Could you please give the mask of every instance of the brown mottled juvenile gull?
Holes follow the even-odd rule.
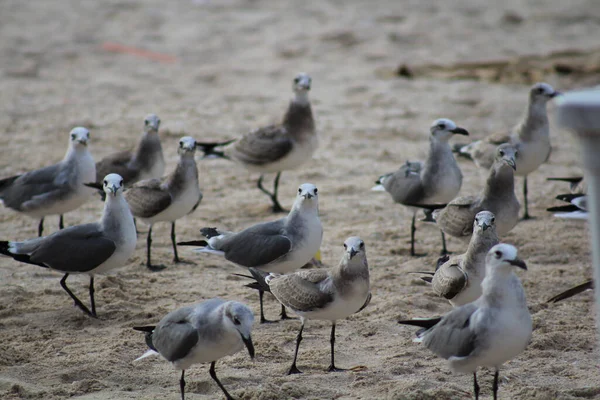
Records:
[[[155,326],[134,327],[133,329],[144,332],[147,345],[151,349],[134,361],[136,361],[155,354],[159,354],[168,361],[172,363],[175,368],[181,370],[180,387],[181,399],[185,400],[185,370],[195,363],[211,363],[209,372],[211,377],[217,384],[228,400],[233,399],[217,377],[215,369],[216,360],[226,356],[234,354],[246,347],[252,359],[255,353],[251,335],[254,318],[252,311],[242,303],[213,298],[194,305],[180,308],[168,314]]]
[[[291,210],[286,217],[274,221],[256,224],[237,233],[222,231],[215,228],[202,228],[201,232],[208,240],[197,240],[179,243],[180,245],[201,246],[197,251],[203,253],[217,254],[229,261],[246,268],[253,267],[267,272],[284,273],[291,272],[299,269],[311,260],[314,255],[318,253],[322,239],[323,231],[318,212],[318,190],[314,184],[306,183],[299,187],[297,197]],[[269,322],[264,318],[263,305],[264,289],[257,287],[260,299],[260,323]],[[286,318],[285,309],[282,307],[282,319]]]
[[[495,230],[495,215],[488,211],[481,211],[476,215],[473,227],[473,233],[467,251],[463,254],[439,259],[441,263],[436,269],[435,273],[430,273],[422,279],[432,284],[432,289],[438,296],[446,298],[455,308],[476,300],[482,295],[481,283],[485,276],[485,259],[488,252],[493,246],[500,242]]]
[[[85,186],[84,183],[94,181],[96,176],[96,171],[93,158],[88,150],[89,130],[83,127],[76,127],[71,130],[69,138],[69,146],[63,160],[56,164],[43,168],[0,180],[0,201],[4,206],[34,218],[40,218],[38,229],[38,236],[42,237],[44,218],[49,215],[60,215],[59,228],[64,229],[63,214],[76,209],[85,203],[92,196],[93,190]]]
[[[271,125],[257,129],[246,134],[236,141],[229,141],[218,143],[197,143],[207,157],[214,156],[234,160],[251,172],[257,172],[261,174],[257,182],[258,189],[270,197],[273,204],[273,212],[281,212],[285,211],[278,201],[278,189],[280,176],[283,171],[295,169],[309,160],[318,146],[318,139],[308,94],[312,80],[308,74],[300,73],[294,78],[293,85],[295,96],[291,101],[281,124]],[[266,190],[262,184],[265,173],[276,173],[273,192]]]
[[[100,182],[104,176],[110,173],[117,173],[123,177],[124,183],[127,187],[138,181],[146,179],[160,178],[164,174],[165,166],[161,144],[158,132],[161,120],[154,114],[148,114],[144,120],[144,127],[142,136],[134,151],[126,150],[108,156],[104,158],[96,164],[96,181]]]
[[[442,118],[434,121],[430,128],[430,143],[429,154],[424,162],[419,161],[407,162],[395,172],[380,176],[372,190],[381,191],[387,191],[395,202],[406,205],[433,204],[437,203],[442,204],[447,203],[458,195],[462,182],[462,174],[447,141],[455,134],[468,135],[466,130],[457,126],[452,120]],[[415,220],[418,209],[413,207],[413,214],[411,226],[411,256],[415,256],[414,244]],[[443,254],[447,253],[444,233],[442,232]]]
[[[551,150],[549,123],[547,113],[547,102],[559,94],[553,87],[545,83],[537,83],[529,90],[529,100],[525,115],[520,123],[509,132],[489,136],[485,139],[476,141],[459,149],[459,153],[472,159],[479,168],[489,169],[494,162],[495,150],[499,144],[508,143],[512,144],[518,151],[516,175],[523,176],[524,214],[523,219],[529,219],[528,206],[528,199],[527,176],[548,160],[550,156]]]
[[[323,320],[331,321],[332,325],[330,341],[331,347],[331,363],[329,367],[329,372],[343,371],[335,366],[334,357],[335,329],[337,320],[345,318],[360,311],[367,306],[371,298],[368,267],[365,244],[359,237],[349,237],[344,243],[345,252],[338,266],[328,269],[316,269],[302,270],[288,275],[268,274],[254,269],[250,270],[259,283],[263,278],[270,291],[283,305],[288,307],[300,316],[302,324],[296,339],[296,345],[293,362],[287,375],[299,373],[296,363],[299,348],[306,319]]]
[[[495,369],[493,388],[493,398],[497,400],[499,369],[501,365],[522,353],[530,341],[532,332],[532,319],[528,309],[524,290],[519,279],[513,272],[515,267],[527,269],[526,264],[517,257],[517,248],[507,244],[499,244],[491,248],[486,258],[486,276],[482,283],[483,294],[475,301],[454,309],[441,318],[404,320],[398,323],[422,327],[417,333],[418,341],[422,342],[426,347],[439,356],[448,360],[451,368],[455,373],[473,373],[475,399],[479,399],[479,386],[477,382],[476,371],[478,367],[489,367]]]
[[[514,192],[514,172],[516,165],[517,150],[511,144],[501,144],[496,151],[496,159],[490,170],[484,189],[478,195],[459,197],[453,200],[445,207],[434,212],[434,218],[438,225],[444,232],[453,236],[468,238],[473,234],[473,222],[478,212],[486,210],[492,212],[495,216],[497,234],[501,236],[510,231],[518,223],[518,214],[520,206]]]
[[[203,196],[199,187],[197,166],[194,158],[196,147],[196,142],[192,137],[186,136],[180,139],[178,151],[180,158],[175,170],[171,174],[159,179],[148,179],[137,182],[125,192],[125,197],[129,203],[133,215],[149,226],[147,238],[147,268],[153,271],[165,269],[165,265],[152,265],[151,260],[152,227],[154,223],[163,221],[171,223],[171,238],[174,255],[174,262],[181,262],[178,256],[175,229],[175,221],[194,211],[201,201]]]
[[[136,241],[136,234],[132,215],[122,192],[123,179],[118,174],[108,174],[103,181],[103,185],[106,196],[103,214],[99,222],[74,226],[56,232],[48,236],[28,240],[20,242],[12,241],[0,241],[0,253],[11,257],[18,261],[43,267],[65,273],[60,282],[61,286],[74,301],[76,305],[88,315],[95,317],[96,313],[94,295],[94,276],[124,265],[134,252]],[[76,297],[66,285],[66,281],[69,275],[83,273],[90,275],[89,291],[91,304],[91,311]]]

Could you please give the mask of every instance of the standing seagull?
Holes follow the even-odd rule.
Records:
[[[96,317],[94,294],[94,276],[124,265],[135,250],[136,234],[132,216],[127,203],[122,194],[123,180],[118,174],[110,174],[104,177],[103,186],[106,196],[103,214],[99,222],[74,226],[61,230],[50,235],[21,242],[0,241],[0,253],[11,257],[18,261],[43,267],[62,272],[65,274],[59,283],[74,301],[76,306],[92,317]],[[87,273],[90,277],[89,291],[91,304],[91,311],[73,294],[66,284],[68,276],[74,273]]]
[[[89,132],[86,128],[76,127],[70,131],[69,147],[62,161],[57,164],[8,178],[0,180],[0,202],[9,208],[35,218],[40,218],[38,229],[38,236],[42,236],[45,216],[59,214],[59,228],[64,229],[63,214],[76,209],[85,203],[89,198],[93,191],[82,184],[95,180],[96,172],[94,161],[88,150]]]
[[[475,301],[454,309],[443,317],[428,319],[419,319],[399,321],[398,323],[423,327],[417,332],[418,340],[436,354],[448,360],[452,370],[461,373],[473,373],[475,399],[479,399],[479,386],[477,382],[476,371],[479,366],[494,368],[493,398],[497,400],[499,369],[502,364],[520,354],[526,347],[531,339],[532,327],[532,320],[528,309],[524,291],[519,279],[513,272],[515,266],[527,270],[526,264],[517,257],[517,248],[507,244],[498,244],[489,251],[486,260],[486,277],[482,283],[483,295]]]
[[[117,173],[123,177],[124,183],[127,187],[136,182],[145,179],[159,178],[164,174],[165,166],[160,138],[158,134],[158,130],[161,122],[158,116],[154,114],[148,114],[144,120],[144,128],[142,136],[136,148],[133,152],[129,150],[119,152],[106,157],[96,164],[96,182],[100,182],[104,176],[110,173]]]
[[[296,339],[296,345],[293,362],[287,375],[301,373],[296,364],[298,352],[306,319],[327,320],[332,322],[330,341],[331,347],[331,363],[328,370],[332,372],[343,371],[335,366],[334,359],[334,349],[336,320],[345,318],[364,309],[369,303],[371,298],[368,266],[364,241],[357,237],[350,237],[344,243],[345,252],[338,266],[330,269],[317,269],[303,270],[287,275],[270,274],[264,278],[264,282],[269,288],[272,294],[284,305],[292,309],[301,319],[301,327]],[[250,270],[260,283],[260,273],[254,269]]]
[[[430,276],[421,278],[431,283],[433,291],[439,296],[446,298],[455,308],[474,301],[482,295],[481,283],[485,276],[485,261],[488,251],[499,242],[495,229],[495,215],[488,211],[481,211],[476,215],[473,227],[473,233],[467,250],[464,254],[440,259],[443,263],[437,267],[435,273],[425,273]]]
[[[527,180],[527,175],[536,170],[550,158],[551,146],[549,132],[549,125],[547,113],[547,102],[559,94],[553,87],[545,83],[537,83],[530,89],[528,106],[524,118],[511,132],[492,135],[484,139],[472,143],[459,149],[459,153],[472,159],[479,168],[489,169],[494,162],[495,149],[499,144],[508,143],[512,144],[518,151],[516,175],[524,177],[523,185],[524,207],[524,214],[523,219],[529,219],[527,193],[528,195]]]
[[[309,262],[319,250],[322,239],[323,231],[318,212],[318,200],[317,189],[313,184],[305,183],[299,187],[297,197],[291,210],[286,217],[274,221],[256,224],[237,233],[220,231],[215,228],[202,228],[201,233],[209,240],[198,240],[178,243],[182,245],[202,246],[198,252],[221,255],[227,260],[246,268],[253,267],[267,272],[282,273],[288,273],[299,269]],[[269,322],[264,318],[263,305],[264,290],[258,287],[260,302],[260,323]],[[283,305],[281,319],[287,318]]]
[[[215,367],[216,361],[225,356],[234,354],[240,351],[245,345],[252,359],[255,353],[251,335],[251,331],[254,320],[252,312],[246,305],[233,301],[226,301],[214,298],[195,305],[181,308],[166,315],[157,326],[136,327],[132,329],[145,332],[146,343],[151,349],[134,361],[136,361],[151,355],[159,354],[168,361],[172,363],[175,368],[182,370],[180,381],[181,400],[185,400],[185,382],[184,378],[185,370],[195,363],[211,362],[209,374],[223,392],[228,400],[233,399],[216,376]]]
[[[291,101],[281,124],[263,127],[248,133],[236,141],[229,141],[218,143],[197,143],[206,156],[214,156],[234,160],[251,172],[257,172],[261,174],[257,182],[257,187],[264,193],[270,197],[273,204],[272,210],[276,213],[285,211],[278,201],[278,189],[280,176],[283,171],[295,169],[311,158],[318,145],[318,140],[308,95],[311,85],[311,78],[308,74],[300,73],[294,78],[293,85],[295,96]],[[273,192],[269,192],[262,185],[264,173],[277,173],[274,183]],[[215,150],[221,146],[222,150]]]
[[[490,170],[484,189],[479,195],[459,197],[453,200],[444,208],[434,212],[434,218],[440,228],[446,233],[456,237],[470,237],[473,232],[473,222],[478,212],[486,210],[492,212],[496,219],[496,233],[501,236],[510,231],[518,223],[518,214],[520,206],[514,192],[514,171],[517,167],[515,160],[518,154],[515,148],[509,144],[499,145],[496,151],[496,159]]]
[[[448,141],[454,134],[469,135],[466,130],[457,126],[454,122],[448,119],[438,119],[430,126],[430,148],[428,156],[425,162],[412,162],[408,161],[396,172],[383,175],[376,181],[377,185],[372,190],[380,191],[384,190],[391,194],[394,201],[401,204],[422,204],[447,203],[458,195],[462,182],[462,174],[456,162]],[[411,226],[411,256],[415,256],[414,244],[415,222],[417,208],[413,208],[413,214]],[[447,253],[444,233],[442,232],[443,254]]]
[[[149,225],[147,240],[147,268],[153,271],[161,270],[166,267],[162,265],[152,266],[151,261],[152,228],[154,223],[162,221],[171,222],[171,237],[175,263],[180,262],[177,251],[175,228],[175,221],[194,211],[201,201],[203,196],[199,188],[197,167],[194,157],[197,144],[193,138],[187,136],[180,138],[178,152],[180,159],[175,170],[170,174],[160,179],[150,179],[137,182],[125,192],[125,196],[131,208],[133,215]]]

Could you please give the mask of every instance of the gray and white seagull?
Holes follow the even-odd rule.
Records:
[[[238,140],[231,140],[223,142],[197,143],[207,157],[219,157],[233,160],[251,172],[257,172],[261,174],[257,182],[257,186],[260,190],[271,198],[273,212],[281,212],[285,211],[278,201],[278,189],[280,177],[283,171],[295,169],[309,160],[318,146],[318,139],[308,94],[311,87],[312,79],[308,74],[300,73],[294,78],[293,85],[294,97],[291,101],[281,123],[259,128],[244,135]],[[268,192],[262,184],[265,173],[277,173],[274,182],[273,192]]]
[[[136,234],[132,215],[122,192],[123,179],[117,174],[109,174],[104,178],[103,183],[104,190],[107,195],[102,216],[98,222],[74,226],[56,232],[51,235],[19,242],[15,241],[0,241],[0,253],[11,257],[20,262],[36,265],[65,273],[60,282],[61,286],[69,295],[80,309],[90,316],[96,317],[96,312],[94,294],[94,276],[124,265],[134,252],[136,241]],[[81,274],[83,273],[90,275],[89,292],[91,304],[91,311],[76,297],[66,285],[66,281],[70,274]]]
[[[43,168],[0,180],[0,201],[4,206],[34,218],[39,218],[38,236],[42,236],[43,232],[44,217],[51,215],[60,215],[59,228],[64,229],[63,214],[76,209],[85,203],[95,191],[83,185],[84,183],[94,181],[96,177],[95,161],[88,150],[89,130],[83,127],[76,127],[71,130],[69,137],[69,146],[63,160],[56,164]]]
[[[528,206],[528,195],[527,176],[539,168],[541,164],[547,162],[550,156],[551,150],[549,123],[547,113],[547,102],[561,93],[546,83],[537,83],[529,90],[529,102],[522,121],[510,131],[492,135],[484,139],[476,141],[459,149],[459,153],[473,160],[478,167],[486,169],[490,168],[494,162],[495,151],[498,145],[505,143],[513,144],[518,152],[516,175],[523,177],[524,214],[523,219],[529,219]]]
[[[146,342],[150,349],[135,362],[151,355],[159,354],[168,361],[172,363],[175,368],[181,370],[180,386],[181,400],[185,399],[185,371],[193,364],[211,362],[209,374],[222,391],[228,400],[233,399],[216,375],[215,368],[216,361],[223,357],[237,353],[245,346],[248,350],[250,357],[254,358],[255,351],[251,335],[251,331],[254,320],[253,312],[242,303],[214,298],[191,306],[183,307],[169,313],[155,326],[134,327],[135,330],[146,332],[145,336]]]
[[[195,160],[196,142],[192,137],[186,136],[180,139],[178,150],[180,158],[175,170],[170,174],[159,179],[148,179],[137,182],[125,191],[125,195],[134,216],[149,226],[147,237],[147,268],[154,271],[164,269],[162,265],[152,265],[151,260],[152,228],[156,222],[171,222],[171,238],[174,255],[174,262],[180,262],[177,250],[175,227],[176,221],[194,211],[201,202],[203,195],[199,187],[197,166]]]
[[[468,135],[467,130],[459,127],[451,120],[443,118],[433,122],[430,128],[430,143],[428,156],[424,162],[418,161],[408,161],[395,172],[380,176],[372,190],[379,191],[387,191],[395,202],[405,205],[434,204],[445,204],[457,196],[461,188],[463,176],[448,143],[449,139],[455,134]],[[411,256],[415,256],[414,239],[416,229],[415,220],[418,209],[413,207],[413,214],[411,226]],[[442,240],[443,248],[442,253],[447,253],[445,238],[442,230]]]
[[[161,122],[158,116],[154,114],[148,114],[144,120],[144,126],[142,135],[134,151],[128,150],[115,153],[108,156],[99,161],[96,165],[96,182],[100,182],[106,174],[116,173],[122,176],[126,187],[138,181],[145,179],[159,178],[164,174],[165,168],[165,163],[158,130]]]
[[[323,231],[318,211],[318,190],[313,184],[305,183],[300,186],[293,207],[287,216],[274,221],[256,224],[237,233],[222,231],[215,228],[202,228],[201,232],[208,240],[197,240],[179,243],[180,245],[203,246],[196,251],[203,253],[217,254],[229,261],[246,268],[253,267],[267,272],[282,273],[288,273],[299,269],[309,262],[319,250],[322,240]],[[267,322],[264,316],[263,307],[263,300],[264,290],[259,287],[255,287],[259,290],[261,323]],[[287,318],[284,307],[282,305],[282,319]]]
[[[477,367],[489,367],[495,369],[493,388],[493,398],[497,400],[499,369],[502,364],[523,352],[531,339],[532,329],[532,321],[521,282],[513,272],[515,268],[527,269],[526,264],[517,257],[517,250],[513,245],[499,244],[491,248],[486,258],[486,276],[482,283],[483,295],[475,301],[454,309],[442,317],[430,319],[399,320],[400,324],[414,325],[423,328],[417,332],[418,341],[439,356],[448,360],[451,368],[455,373],[473,373],[475,399],[479,398],[479,387],[476,374]]]

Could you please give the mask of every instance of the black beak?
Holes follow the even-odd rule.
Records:
[[[252,340],[251,336],[250,336],[247,338],[245,338],[242,334],[241,337],[244,343],[248,350],[251,359],[253,359],[255,355],[255,351]]]
[[[554,91],[549,97],[551,98],[555,98],[554,97],[562,95],[562,93],[558,91]]]
[[[456,127],[455,129],[449,131],[452,132],[454,134],[466,135],[467,136],[469,135],[468,131],[465,129],[460,127]]]
[[[484,231],[488,229],[491,225],[489,225],[485,223],[483,223],[482,226],[482,230]]]
[[[307,193],[303,196],[307,199],[309,199],[313,197],[313,195],[309,193]]]
[[[514,266],[518,267],[522,269],[527,270],[527,266],[525,262],[522,260],[517,258],[517,259],[512,260],[508,260],[508,263]]]
[[[357,251],[353,248],[351,248],[350,251],[350,259],[351,259],[359,252]]]

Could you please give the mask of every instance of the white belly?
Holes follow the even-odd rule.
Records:
[[[117,240],[120,244],[110,258],[93,271],[92,275],[105,273],[113,269],[124,266],[131,257],[134,254],[137,240],[137,235],[132,216],[128,208],[122,214],[122,216],[118,217],[121,225],[121,237]]]
[[[196,181],[195,183],[190,183],[174,202],[162,212],[150,218],[146,218],[140,219],[145,223],[149,225],[161,221],[173,222],[191,212],[198,201],[201,193]]]
[[[244,164],[245,168],[252,172],[258,172],[262,173],[277,172],[295,169],[306,162],[311,159],[313,154],[318,146],[318,137],[317,137],[315,133],[302,142],[296,142],[292,150],[289,154],[277,161],[267,164],[258,166],[249,164]]]
[[[198,342],[195,348],[184,358],[173,362],[174,367],[178,369],[188,369],[191,365],[199,363],[205,363],[215,361],[225,356],[235,354],[244,348],[244,345],[239,334],[236,333],[225,336],[221,336],[216,339],[219,341],[212,341]]]
[[[542,136],[536,140],[529,142],[520,142],[518,148],[519,153],[517,157],[516,164],[517,168],[515,174],[521,176],[525,176],[539,168],[539,166],[545,162],[550,152],[551,148],[549,137]]]
[[[484,277],[469,275],[468,285],[457,295],[453,299],[449,300],[453,307],[458,307],[472,302],[476,300],[481,296],[482,292],[481,283]]]
[[[365,281],[357,281],[352,295],[347,296],[344,298],[337,296],[334,301],[324,308],[308,312],[295,312],[299,315],[310,319],[334,321],[345,318],[355,313],[365,304],[369,291],[368,283]]]
[[[497,329],[494,336],[492,348],[481,354],[482,366],[493,367],[498,367],[505,362],[510,360],[518,355],[525,349],[529,342],[531,337],[532,328],[531,317],[521,320],[509,317],[500,317],[496,326]]]

